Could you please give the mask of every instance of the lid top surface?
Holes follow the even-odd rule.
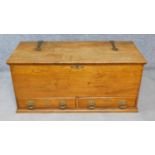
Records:
[[[113,47],[111,42],[95,41],[87,41],[83,42],[75,41],[62,42],[58,41],[60,42],[44,42],[40,45],[40,50],[37,50],[38,42],[21,42],[15,50],[10,57],[7,62],[9,64],[30,64],[28,63],[37,64],[58,64],[79,63],[98,64],[111,63],[146,63],[146,60],[136,47],[133,42],[119,41],[115,41],[115,46],[118,50],[116,51],[112,49]]]

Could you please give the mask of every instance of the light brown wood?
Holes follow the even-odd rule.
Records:
[[[70,65],[55,65],[51,66],[47,65],[36,65],[38,66],[32,65],[12,65],[11,68],[12,75],[14,78],[14,86],[16,90],[16,96],[19,98],[35,98],[39,97],[41,98],[54,97],[58,97],[91,96],[107,96],[111,97],[116,96],[132,96],[136,97],[138,92],[142,71],[142,65],[84,65],[83,68],[78,69],[74,68]]]
[[[45,42],[41,47],[41,51],[36,51],[37,42],[22,42],[17,48],[11,57],[7,61],[10,67],[18,108],[17,112],[136,112],[141,79],[142,77],[143,67],[146,61],[132,42],[116,42],[115,44],[119,51],[112,50],[112,45],[108,42]],[[88,107],[90,100],[95,102],[95,109],[89,109]],[[60,107],[60,103],[65,100],[66,106],[63,110]],[[125,109],[121,109],[120,104],[121,101],[125,101]],[[34,106],[29,108],[29,103],[33,102]]]
[[[78,103],[78,108],[84,109],[88,109],[89,105],[89,102],[94,101],[95,105],[95,108],[94,109],[111,108],[111,107],[115,108],[119,108],[120,104],[119,102],[122,101],[126,101],[127,103],[127,105],[125,105],[129,108],[130,107],[135,107],[136,105],[136,98],[128,97],[102,97],[99,98],[95,97],[85,97],[83,98],[79,98]]]
[[[28,103],[31,102],[35,103],[34,104],[34,107],[31,109],[58,109],[56,110],[61,109],[60,104],[62,101],[66,103],[66,107],[63,109],[72,109],[76,110],[81,109],[88,109],[89,111],[89,102],[94,100],[95,106],[94,110],[99,109],[107,109],[112,107],[115,108],[121,109],[121,105],[120,103],[121,101],[125,101],[127,103],[126,105],[127,107],[125,108],[129,108],[136,107],[136,98],[130,97],[77,97],[73,98],[67,97],[66,98],[62,97],[54,97],[52,98],[37,98],[29,99],[31,98],[24,99],[20,99],[18,100],[19,104],[18,104],[19,109],[29,109],[28,107]],[[76,104],[76,100],[77,102],[79,104]]]
[[[113,108],[97,109],[93,110],[95,109],[91,110],[83,109],[76,109],[66,110],[50,109],[36,109],[32,110],[24,109],[17,109],[17,113],[96,113],[111,112],[109,113],[114,112],[114,113],[117,112],[121,113],[124,112],[138,112],[138,111],[137,107],[130,107],[132,108],[123,109]]]
[[[115,42],[115,44],[118,49],[118,51],[116,51],[112,50],[112,46],[110,42],[94,42],[91,41],[87,42],[44,42],[41,47],[41,51],[37,51],[35,50],[37,46],[37,42],[23,42],[19,44],[19,45],[11,56],[6,63],[11,64],[43,64],[60,64],[81,63],[98,64],[105,63],[103,64],[116,63],[141,63],[145,64],[146,62],[145,58],[143,56],[135,46],[133,42],[126,42],[120,41]]]
[[[26,99],[19,99],[18,102],[20,103],[19,106],[20,109],[27,109],[28,104],[27,106],[28,101],[34,102],[35,103],[35,107],[33,108],[38,109],[51,109],[49,108],[56,109],[60,109],[60,103],[63,101],[67,102],[66,103],[66,108],[64,109],[74,109],[76,108],[75,99],[76,98],[51,98],[53,99],[49,98],[45,98],[47,99],[42,98],[32,99],[28,98]]]

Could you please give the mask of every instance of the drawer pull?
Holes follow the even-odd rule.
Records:
[[[89,102],[88,100],[88,109],[95,109],[96,108],[96,104],[94,100],[90,100]]]
[[[33,101],[27,101],[27,109],[31,110],[35,109],[35,102]]]
[[[119,107],[120,109],[124,109],[128,108],[127,103],[128,102],[124,100],[120,100],[122,101],[119,101]]]
[[[59,104],[59,108],[62,109],[66,109],[67,107],[67,102],[65,101],[60,101]]]

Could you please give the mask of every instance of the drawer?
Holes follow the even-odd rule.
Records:
[[[19,99],[18,102],[18,108],[21,109],[27,109],[31,110],[38,109],[63,109],[61,110],[68,109],[74,109],[75,107],[75,98],[54,98],[50,99]]]
[[[96,97],[92,98],[79,98],[78,101],[78,108],[83,109],[91,109],[89,110],[104,108],[116,108],[125,109],[129,107],[135,107],[136,105],[136,98],[101,98],[103,97],[99,98],[95,98]]]

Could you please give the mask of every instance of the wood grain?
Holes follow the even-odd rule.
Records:
[[[35,99],[28,98],[26,99],[18,99],[19,104],[19,108],[22,109],[27,109],[28,107],[27,108],[28,101],[30,101],[34,102],[35,106],[34,105],[34,109],[59,109],[60,107],[60,103],[61,101],[65,101],[66,103],[66,109],[74,109],[76,106],[75,102],[75,98],[49,98],[43,99],[45,98],[39,98]]]
[[[60,64],[81,63],[98,64],[121,63],[140,63],[145,64],[146,62],[145,58],[143,56],[136,47],[133,42],[126,42],[120,41],[115,42],[115,44],[118,49],[118,51],[114,51],[112,50],[112,46],[110,42],[102,42],[104,41],[98,42],[93,41],[81,42],[77,42],[73,41],[71,42],[44,42],[41,48],[41,51],[37,51],[35,50],[37,46],[37,42],[24,42],[20,43],[18,47],[16,48],[14,52],[8,60],[7,63],[10,64]]]
[[[100,109],[104,108],[108,108],[112,107],[115,108],[119,108],[120,104],[119,102],[121,101],[125,101],[127,102],[126,106],[129,108],[130,107],[135,107],[136,105],[136,98],[122,97],[108,97],[110,98],[104,97],[97,98],[93,97],[86,97],[82,98],[79,98],[78,103],[78,108],[85,109],[83,108],[88,109],[89,103],[90,101],[94,101],[95,103],[95,109],[98,108],[96,109],[102,108]]]
[[[130,96],[132,97],[136,97],[138,93],[142,70],[143,66],[141,65],[85,65],[83,68],[77,69],[72,68],[70,65],[55,65],[51,66],[45,65],[12,65],[11,68],[12,75],[14,80],[14,85],[17,98],[36,98],[41,97],[39,98],[56,97],[65,97],[86,96],[84,97],[91,96],[106,96],[113,97],[111,96],[124,97]]]
[[[11,73],[17,102],[17,112],[91,112],[137,112],[137,105],[138,97],[144,64],[146,63],[146,60],[136,47],[133,42],[127,42],[119,41],[115,42],[115,45],[118,50],[114,51],[110,42],[94,42],[96,41],[78,42],[73,41],[71,42],[44,42],[40,48],[40,50],[36,50],[37,42],[21,42],[10,57],[7,62],[10,66]],[[126,109],[120,109],[119,102],[124,100],[127,104]],[[88,103],[91,101],[95,102],[95,109],[88,109]],[[65,109],[60,109],[60,102],[64,100],[67,105]],[[34,106],[32,110],[28,107],[28,103],[34,103]]]
[[[116,112],[114,113],[120,112],[118,113],[122,112],[120,113],[127,112],[138,112],[138,111],[137,107],[129,107],[131,108],[123,109],[113,108],[97,109],[93,110],[81,109],[75,109],[67,110],[51,109],[37,109],[33,110],[23,109],[17,109],[17,113],[96,113],[111,112]]]

